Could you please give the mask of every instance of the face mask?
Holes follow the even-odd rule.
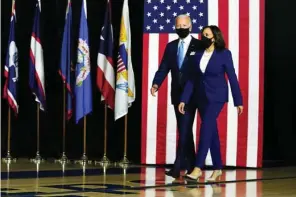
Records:
[[[211,39],[213,38],[210,39],[202,35],[202,36],[201,40],[205,48],[209,48],[213,42]]]
[[[188,36],[189,34],[189,28],[178,28],[177,27],[176,32],[181,39],[182,39]]]

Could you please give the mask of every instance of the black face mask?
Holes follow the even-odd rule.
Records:
[[[190,30],[189,32],[189,28],[178,28],[177,27],[176,32],[181,39],[186,38],[189,34]]]
[[[212,37],[211,39],[204,36],[203,34],[201,40],[205,48],[209,48],[213,42],[212,39],[211,41]]]

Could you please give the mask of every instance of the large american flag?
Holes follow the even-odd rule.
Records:
[[[192,35],[197,38],[200,38],[200,29],[206,25],[215,25],[219,26],[223,33],[227,46],[231,50],[236,71],[242,91],[244,103],[244,113],[238,117],[237,110],[234,106],[230,90],[229,93],[229,103],[225,105],[219,117],[218,122],[222,158],[224,165],[233,166],[261,167],[262,163],[263,108],[264,57],[264,0],[145,0],[144,7],[143,61],[142,94],[142,163],[147,164],[173,164],[175,157],[178,137],[174,109],[170,99],[171,84],[171,75],[169,74],[159,90],[157,97],[150,96],[150,89],[154,75],[157,70],[167,43],[177,38],[173,27],[176,15],[185,14],[191,16],[193,28]],[[200,119],[198,115],[194,123],[194,137],[195,145],[199,138]],[[212,161],[209,153],[206,160],[206,165],[211,165]]]

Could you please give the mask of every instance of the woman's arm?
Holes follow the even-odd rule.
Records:
[[[227,50],[225,52],[226,59],[225,68],[230,84],[232,92],[233,99],[234,101],[234,105],[237,106],[242,106],[243,104],[243,102],[240,88],[236,73],[235,72],[234,66],[233,63],[231,51]]]

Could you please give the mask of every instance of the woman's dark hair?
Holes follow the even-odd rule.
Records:
[[[207,28],[211,29],[212,32],[215,40],[214,45],[216,49],[221,50],[225,49],[226,47],[226,45],[221,31],[218,27],[214,25],[209,25],[211,26],[207,26],[203,27],[202,31],[201,31],[203,35],[204,30]]]

